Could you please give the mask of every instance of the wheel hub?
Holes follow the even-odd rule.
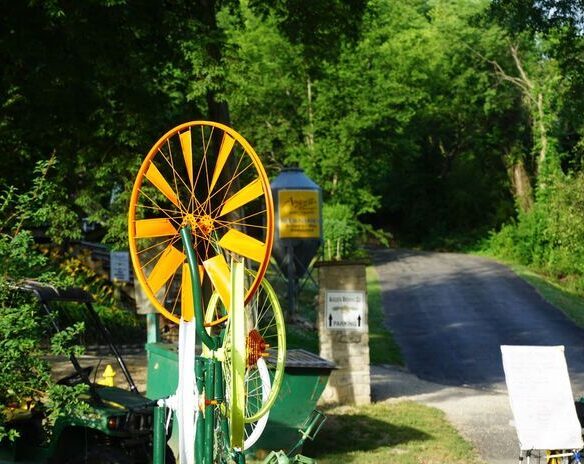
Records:
[[[208,215],[204,215],[197,217],[194,214],[188,213],[183,217],[182,227],[190,227],[194,231],[198,231],[205,236],[209,236],[213,232],[214,228],[214,221],[212,217]]]
[[[194,215],[190,213],[188,213],[184,216],[182,224],[183,227],[190,227],[194,231],[197,226],[197,221]]]
[[[255,330],[250,331],[247,337],[247,366],[250,367],[256,364],[259,358],[268,356],[266,350],[269,346],[268,345],[260,334],[258,330],[254,329]]]
[[[208,215],[204,215],[199,218],[199,219],[197,223],[197,228],[206,236],[210,235],[211,233],[214,229],[214,220]]]

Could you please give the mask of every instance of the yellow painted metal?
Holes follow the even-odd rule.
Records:
[[[203,262],[203,266],[212,283],[213,288],[217,291],[226,309],[231,307],[231,271],[223,255],[219,254]]]
[[[231,349],[230,354],[231,358],[230,389],[229,419],[230,427],[230,445],[242,450],[244,441],[244,418],[246,397],[245,392],[245,376],[247,352],[246,343],[247,338],[246,321],[244,306],[244,267],[242,262],[232,261],[231,297],[230,316],[230,335]]]
[[[148,277],[147,282],[148,287],[155,293],[162,288],[167,281],[172,277],[185,260],[186,255],[170,244],[165,250]]]
[[[235,229],[231,229],[224,235],[218,243],[220,247],[236,253],[242,256],[253,260],[257,262],[262,262],[264,256],[266,251],[266,245],[258,240]]]
[[[269,180],[257,155],[251,146],[240,134],[223,124],[206,121],[191,121],[175,127],[162,136],[151,149],[142,164],[136,178],[130,201],[128,228],[130,254],[136,278],[157,310],[174,322],[179,321],[182,304],[178,300],[183,291],[166,292],[163,287],[171,280],[176,271],[180,284],[184,255],[171,247],[179,238],[179,228],[188,224],[192,227],[199,264],[221,254],[229,260],[231,255],[247,257],[258,263],[258,272],[254,281],[246,290],[245,300],[249,300],[257,289],[270,261],[274,228],[274,212]],[[248,225],[255,227],[259,218],[264,226],[260,229],[250,229],[259,232],[255,239],[237,230],[245,230]],[[229,280],[231,274],[222,266],[213,276]],[[155,197],[143,185],[147,180],[162,194]],[[220,142],[217,158],[211,148],[216,137]],[[243,178],[247,186],[237,191],[238,184]],[[231,178],[227,174],[228,164],[234,172]],[[221,243],[227,244],[232,250],[222,247]],[[224,299],[228,301],[227,292],[223,290]],[[243,246],[234,242],[242,239]],[[226,216],[233,211],[233,218]],[[201,276],[210,274],[200,271]],[[218,217],[221,212],[227,217]],[[213,321],[211,326],[222,321]]]
[[[181,298],[181,316],[183,320],[187,322],[192,320],[194,317],[194,303],[192,287],[192,282],[189,265],[188,263],[184,263],[182,267]]]
[[[165,218],[156,218],[152,219],[144,219],[135,221],[136,238],[148,238],[176,235],[178,232],[169,219]]]
[[[148,170],[146,172],[145,177],[162,193],[176,206],[180,208],[180,202],[176,194],[172,188],[154,164],[155,163],[150,163]]]
[[[192,146],[192,142],[190,129],[184,132],[179,133],[180,142],[184,160],[187,170],[187,174],[189,178],[191,187],[193,186],[194,179],[193,178],[193,167]]]
[[[219,213],[219,217],[223,216],[237,209],[255,199],[259,197],[264,193],[260,179],[256,179],[247,185],[225,201],[223,207]]]
[[[210,184],[209,191],[212,192],[217,182],[232,149],[234,145],[235,141],[230,135],[226,133],[223,137],[221,145],[216,164],[214,170],[212,179]]]

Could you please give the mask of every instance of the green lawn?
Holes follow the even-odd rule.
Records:
[[[380,403],[362,407],[340,406],[326,411],[327,421],[313,443],[309,443],[302,453],[318,460],[319,464],[357,463],[362,464],[373,463],[410,464],[431,464],[484,463],[470,444],[460,437],[453,427],[447,422],[442,412],[415,402],[404,401],[393,403]]]
[[[367,275],[368,306],[369,312],[369,338],[370,358],[371,364],[391,364],[404,365],[399,347],[395,342],[390,332],[385,325],[381,294],[381,288],[378,274],[373,266],[369,266],[366,271]]]
[[[574,323],[581,327],[584,327],[584,299],[578,295],[545,277],[530,270],[523,266],[515,265],[511,264],[510,267],[518,276],[525,280],[535,288],[545,300],[549,302],[565,313]]]

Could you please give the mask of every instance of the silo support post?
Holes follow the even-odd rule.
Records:
[[[287,247],[287,260],[288,294],[288,316],[290,319],[295,315],[296,311],[296,303],[295,272],[294,251],[293,247],[290,243]]]

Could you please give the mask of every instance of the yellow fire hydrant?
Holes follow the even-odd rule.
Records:
[[[97,381],[98,384],[111,387],[115,386],[114,376],[115,378],[116,373],[110,364],[108,364],[104,370],[103,374],[101,379]]]

